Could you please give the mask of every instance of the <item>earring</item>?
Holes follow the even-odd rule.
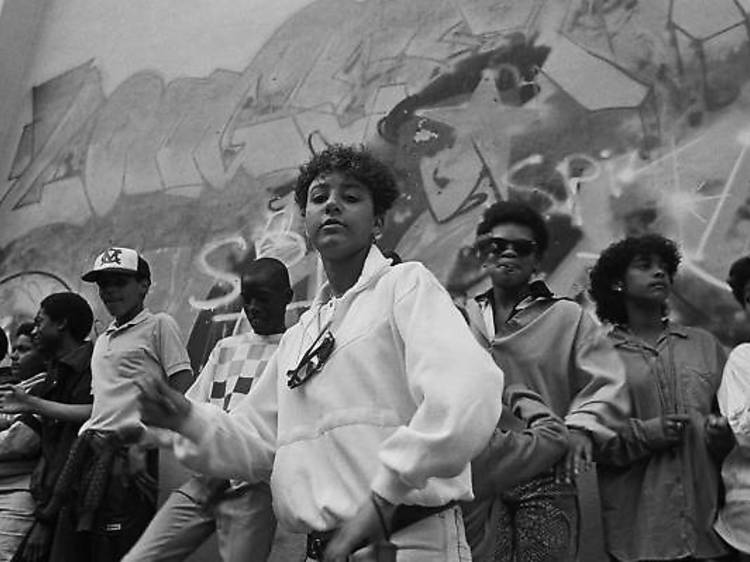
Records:
[[[613,286],[613,291],[619,293],[621,293],[623,290],[623,286],[620,284]]]

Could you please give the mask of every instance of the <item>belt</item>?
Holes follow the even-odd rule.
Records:
[[[426,518],[451,508],[457,504],[454,500],[450,502],[439,506],[398,505],[394,512],[391,532],[395,533],[408,527]],[[307,536],[307,557],[313,560],[321,560],[328,544],[336,532],[336,529],[326,531],[316,531],[310,532]],[[358,550],[368,545],[368,540],[354,548]]]

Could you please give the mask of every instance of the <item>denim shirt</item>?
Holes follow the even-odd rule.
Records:
[[[597,457],[606,548],[617,560],[632,561],[648,559],[711,558],[727,553],[725,547],[711,527],[716,516],[719,498],[719,465],[712,455],[706,438],[705,421],[708,414],[716,411],[715,395],[720,383],[725,353],[718,341],[706,331],[668,323],[654,347],[622,327],[615,327],[609,335],[624,362],[633,416],[617,430],[617,434],[600,448]],[[672,413],[689,415],[690,419],[683,443],[671,447],[664,436],[660,417]]]

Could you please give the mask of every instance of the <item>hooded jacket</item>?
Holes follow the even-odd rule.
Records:
[[[500,416],[503,375],[488,353],[478,345],[444,288],[422,264],[410,262],[392,266],[373,245],[357,282],[337,299],[326,284],[300,322],[286,332],[259,383],[229,415],[210,405],[195,405],[174,448],[179,459],[202,473],[255,481],[270,479],[277,516],[286,526],[299,531],[332,529],[353,515],[372,490],[396,504],[438,506],[453,501],[473,498],[469,462],[486,446]],[[287,375],[327,329],[336,338],[333,350],[320,372],[295,389],[287,388]]]

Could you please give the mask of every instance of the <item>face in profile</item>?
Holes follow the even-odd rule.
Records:
[[[369,189],[365,185],[346,173],[335,171],[318,176],[309,187],[305,209],[305,224],[309,239],[324,260],[343,260],[369,248],[372,243],[375,231],[381,220],[375,216],[372,195]]]
[[[48,356],[52,356],[58,347],[62,338],[63,327],[59,323],[52,320],[44,310],[40,308],[34,320],[35,327],[32,333],[33,344],[44,354]]]
[[[20,379],[25,379],[43,370],[44,360],[42,355],[35,345],[31,335],[24,334],[16,336],[12,344],[12,351],[10,356],[11,364],[11,371],[14,377]]]

